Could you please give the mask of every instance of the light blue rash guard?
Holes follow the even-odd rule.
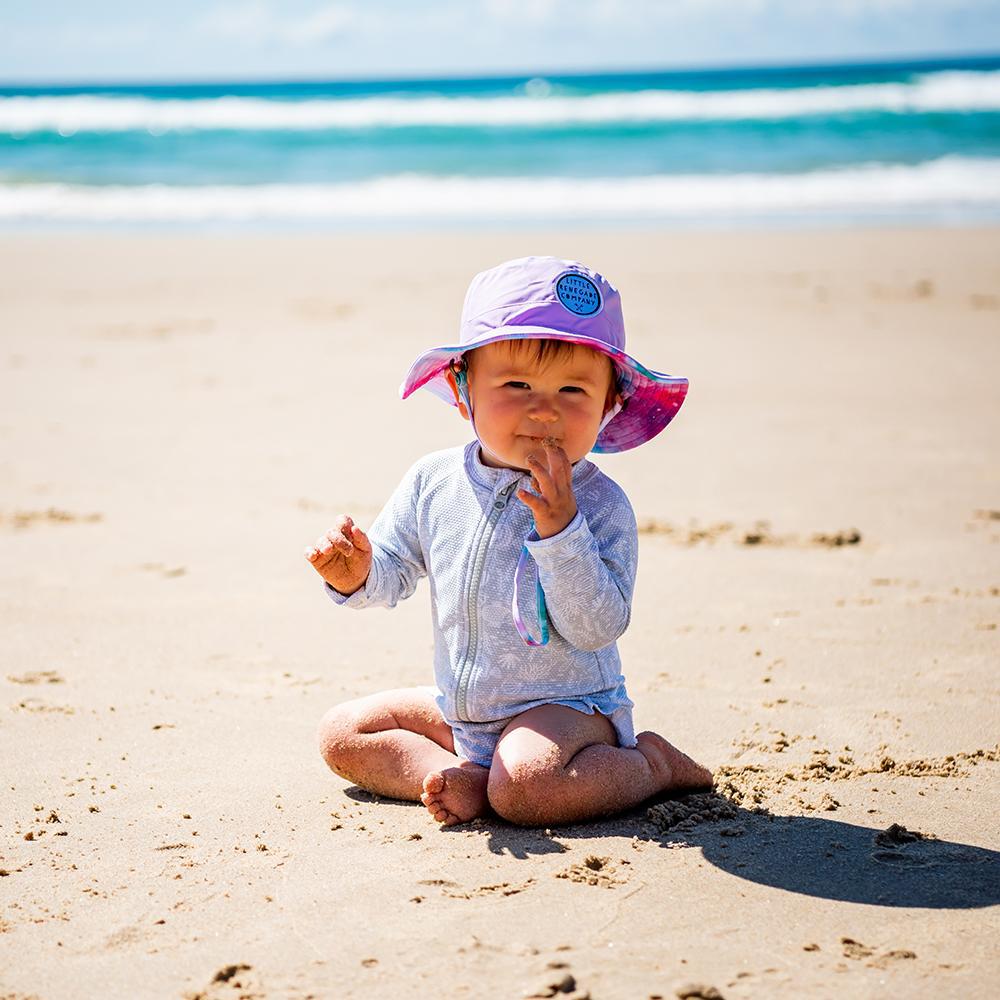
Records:
[[[548,702],[566,704],[585,712],[601,711],[613,721],[621,746],[636,746],[631,713],[616,642],[628,625],[637,566],[638,540],[635,516],[623,490],[586,458],[578,461],[571,472],[578,513],[560,534],[541,540],[534,535],[531,512],[516,496],[517,488],[529,488],[529,473],[488,467],[480,460],[478,440],[467,445],[426,455],[409,470],[368,532],[373,556],[369,577],[362,588],[348,597],[325,585],[333,601],[351,608],[391,606],[413,594],[420,578],[427,575],[431,590],[437,704],[468,758],[487,764],[497,737],[511,717]],[[529,647],[520,637],[512,620],[511,603],[515,569],[523,545],[528,549],[535,568],[521,582],[517,605],[529,630],[538,635],[534,572],[542,585],[550,621],[550,641],[544,646]]]

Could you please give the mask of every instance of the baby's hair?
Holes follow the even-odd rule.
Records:
[[[561,359],[569,359],[575,352],[577,345],[570,342],[555,339],[543,338],[531,338],[524,340],[510,340],[505,342],[512,353],[530,352],[532,361],[543,367],[549,363]]]
[[[552,338],[525,338],[500,341],[512,356],[516,354],[521,355],[528,354],[530,361],[542,367],[560,359],[568,359],[578,350],[592,350],[586,346]],[[609,357],[613,380],[616,374],[616,370]]]

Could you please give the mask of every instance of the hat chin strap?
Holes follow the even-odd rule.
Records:
[[[616,401],[603,418],[599,426],[597,434],[598,437],[612,420],[616,416],[623,410],[623,403],[619,401]]]
[[[468,383],[467,372],[467,367],[463,358],[461,363],[452,367],[452,371],[454,375],[457,389],[460,400],[465,406],[468,414],[469,420],[477,440],[479,440],[479,436],[475,426]]]

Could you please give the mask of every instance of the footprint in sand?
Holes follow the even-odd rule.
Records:
[[[33,713],[53,713],[69,715],[75,714],[75,709],[71,706],[49,704],[38,698],[25,698],[10,707],[15,711],[23,711]]]
[[[875,952],[871,948],[856,940],[849,937],[841,937],[840,941],[844,957],[854,960],[859,960],[863,958],[869,957]]]
[[[445,888],[441,891],[446,897],[460,899],[470,899],[483,896],[512,896],[524,891],[532,886],[536,880],[532,878],[520,884],[513,884],[506,882],[488,885],[484,885],[468,891],[463,891],[456,888]]]
[[[209,985],[202,990],[183,994],[186,1000],[223,1000],[223,998],[239,998],[239,1000],[263,1000],[265,992],[251,965],[244,963],[235,963],[221,968],[216,972]]]
[[[588,855],[582,863],[573,865],[562,871],[555,873],[555,877],[589,885],[610,888],[626,882],[628,878],[619,878],[610,858],[593,855]]]
[[[916,953],[908,949],[894,949],[878,957],[867,964],[870,968],[887,969],[890,965],[900,961],[912,960],[917,958]]]
[[[7,680],[13,683],[31,685],[47,683],[52,684],[64,683],[64,678],[56,671],[49,670],[45,671],[29,671],[19,676],[7,675]]]
[[[927,862],[909,855],[896,851],[887,850],[874,852],[870,856],[873,861],[901,869],[916,869],[928,866]]]
[[[806,538],[793,534],[777,534],[768,520],[758,520],[749,528],[737,528],[733,522],[718,522],[702,526],[693,521],[685,528],[655,518],[645,517],[638,520],[638,533],[661,536],[673,543],[689,547],[705,542],[713,544],[723,539],[729,539],[742,546],[789,546],[834,548],[857,545],[862,541],[862,535],[855,527],[831,532],[815,532]]]
[[[916,959],[916,953],[908,949],[894,949],[884,953],[865,963],[867,967],[872,968],[885,969],[895,962]],[[849,937],[842,937],[840,941],[844,957],[853,960],[861,960],[875,955],[875,949]]]
[[[140,570],[157,573],[165,578],[174,578],[182,576],[187,573],[186,567],[182,566],[172,567],[168,567],[161,563],[144,563],[138,567]]]
[[[506,882],[485,885],[467,890],[462,888],[458,883],[445,879],[427,879],[418,881],[417,885],[439,888],[444,896],[457,899],[469,899],[477,897],[494,895],[505,896],[515,895],[527,889],[535,883],[536,879],[532,878],[520,884],[513,884]]]
[[[23,530],[42,523],[53,524],[78,523],[94,523],[103,520],[102,513],[80,514],[56,508],[52,507],[43,510],[22,510],[7,514],[0,513],[0,526],[9,526],[16,530]]]
[[[569,971],[561,971],[567,968],[566,963],[558,962],[552,962],[548,964],[550,970],[545,976],[541,984],[528,993],[524,994],[526,1000],[534,1000],[540,998],[558,997],[562,1000],[590,1000],[590,992],[579,987],[575,978]]]
[[[842,531],[838,531],[832,534],[820,533],[816,533],[811,537],[810,542],[813,545],[825,547],[837,547],[860,544],[862,537],[860,532],[853,528]]]
[[[688,983],[677,987],[674,991],[674,995],[681,1000],[723,1000],[723,996],[717,988],[709,984],[692,983]]]

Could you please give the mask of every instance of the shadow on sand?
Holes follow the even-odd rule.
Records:
[[[682,834],[685,843],[700,848],[704,857],[720,869],[747,880],[801,894],[827,899],[886,906],[961,909],[991,906],[1000,902],[1000,853],[969,845],[922,837],[907,839],[905,833],[875,829],[820,817],[759,815],[741,810],[734,821],[704,824]]]
[[[728,804],[728,817],[715,821],[689,823],[664,831],[651,821],[646,806],[608,820],[544,830],[519,828],[492,818],[450,828],[442,833],[475,829],[488,839],[491,852],[521,858],[566,852],[568,840],[601,838],[629,842],[635,837],[665,849],[698,848],[707,861],[738,878],[813,897],[882,906],[945,909],[982,908],[1000,903],[1000,851],[911,834],[898,826],[885,830],[813,816],[784,816],[750,811]],[[349,797],[360,802],[384,801],[354,786],[346,790]]]

